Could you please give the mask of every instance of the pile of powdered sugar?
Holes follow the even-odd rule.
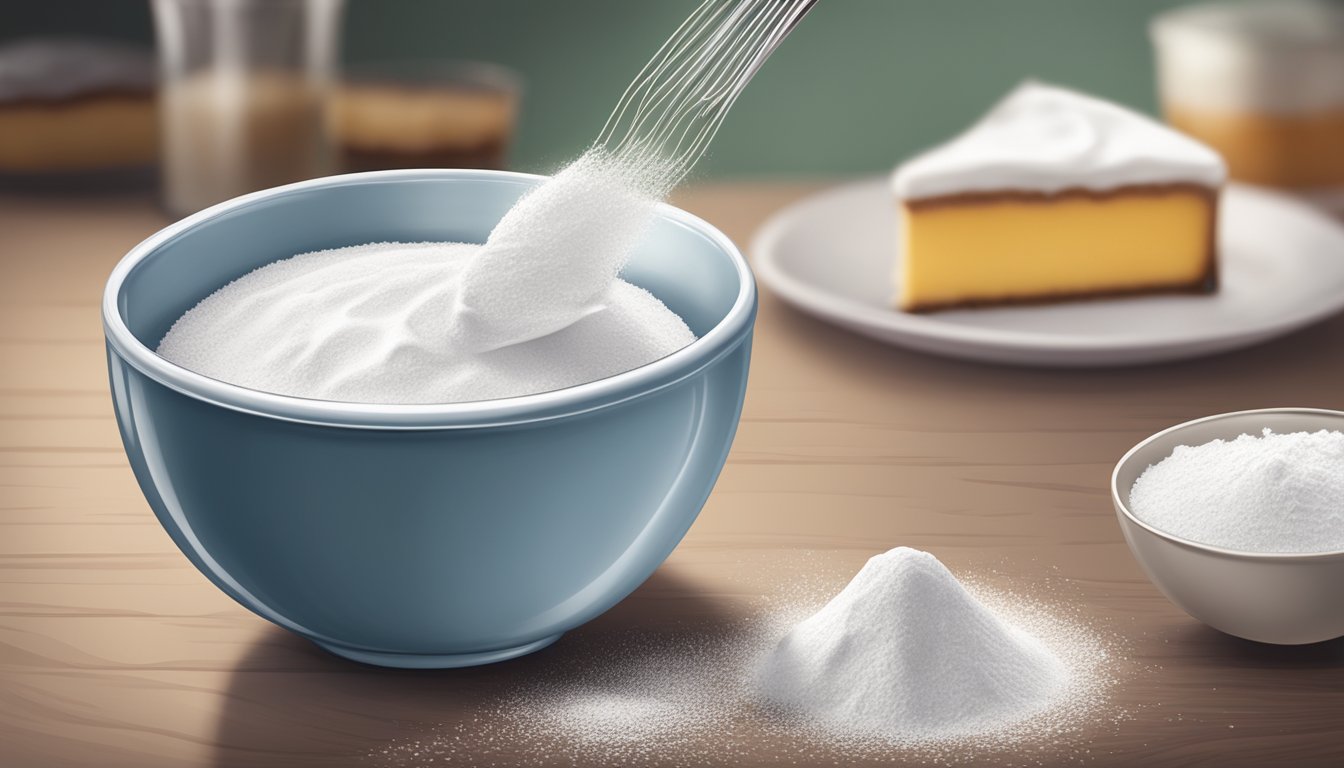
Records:
[[[206,376],[253,389],[305,398],[368,403],[445,403],[494,399],[554,390],[598,380],[653,362],[691,343],[696,338],[683,321],[650,293],[618,278],[618,272],[651,221],[659,197],[667,191],[661,166],[592,150],[521,199],[498,224],[485,245],[442,243],[378,243],[305,254],[266,265],[216,291],[182,316],[162,339],[157,352],[172,362]]]
[[[897,548],[869,560],[853,581],[821,610],[792,629],[767,658],[758,680],[766,702],[819,728],[900,744],[947,741],[1001,730],[1045,710],[1067,690],[1068,668],[1042,641],[1004,621],[973,597],[934,556],[914,549]]]
[[[1197,446],[1178,446],[1169,457],[1150,467],[1137,479],[1130,493],[1129,508],[1139,520],[1178,537],[1228,549],[1261,553],[1311,553],[1344,551],[1344,434],[1337,431],[1298,432],[1279,435],[1266,428],[1260,437],[1244,434],[1233,440],[1216,440]]]

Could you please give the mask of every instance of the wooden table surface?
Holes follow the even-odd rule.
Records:
[[[468,753],[417,752],[415,741],[456,722],[471,736],[474,707],[489,693],[596,652],[603,636],[636,628],[654,632],[689,620],[730,622],[770,589],[814,570],[840,583],[870,555],[900,544],[931,550],[958,573],[1042,598],[1118,639],[1110,715],[1029,756],[990,752],[962,755],[971,762],[1116,765],[1344,764],[1344,641],[1283,649],[1243,642],[1204,628],[1168,603],[1145,579],[1122,541],[1108,500],[1107,479],[1114,461],[1137,440],[1168,424],[1221,411],[1284,405],[1344,408],[1344,317],[1252,350],[1187,363],[1100,372],[1022,370],[956,363],[882,346],[797,314],[763,290],[749,392],[736,444],[713,496],[682,545],[650,582],[605,616],[533,657],[489,668],[427,673],[377,670],[333,658],[248,613],[216,590],[177,552],[141,497],[118,442],[106,382],[98,302],[106,275],[125,250],[166,222],[149,200],[139,196],[0,198],[0,765],[6,768],[208,766],[333,766],[378,764],[378,755],[402,755],[402,763],[475,762]],[[744,245],[769,213],[818,184],[702,185],[679,199]],[[739,761],[762,764],[793,762],[765,743]],[[478,761],[507,765],[509,751],[496,745]]]

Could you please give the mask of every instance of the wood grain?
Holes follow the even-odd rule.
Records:
[[[1025,370],[950,362],[888,348],[823,325],[763,295],[748,399],[739,436],[717,490],[682,546],[649,584],[604,617],[534,657],[483,669],[426,674],[376,670],[335,659],[253,617],[214,589],[179,554],[147,508],[125,463],[107,395],[98,304],[105,275],[128,248],[166,221],[141,197],[29,198],[0,197],[0,767],[310,766],[367,765],[374,756],[471,717],[483,698],[554,665],[581,663],[615,632],[729,624],[750,612],[764,593],[809,574],[838,586],[867,556],[899,544],[930,549],[957,571],[1060,606],[1119,639],[1114,706],[1124,719],[1101,718],[1066,743],[1033,753],[967,753],[967,762],[1117,765],[1340,765],[1344,758],[1344,642],[1281,649],[1242,642],[1203,628],[1166,602],[1144,578],[1124,546],[1110,508],[1105,485],[1111,465],[1131,444],[1167,424],[1220,411],[1282,405],[1344,408],[1344,317],[1252,350],[1201,361],[1107,372]],[[683,194],[680,202],[745,244],[767,214],[818,185],[777,183],[705,186]],[[764,765],[792,762],[763,741],[737,760]],[[508,764],[507,747],[487,760]]]

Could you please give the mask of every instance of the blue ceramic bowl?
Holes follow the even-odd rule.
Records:
[[[216,586],[255,613],[342,656],[388,667],[448,667],[489,663],[537,650],[608,609],[641,584],[676,547],[704,504],[726,459],[743,403],[756,305],[755,287],[744,258],[728,239],[702,220],[665,205],[623,276],[652,292],[686,321],[699,340],[662,360],[610,378],[562,390],[508,399],[440,405],[377,405],[308,400],[251,390],[192,373],[153,352],[173,321],[208,294],[250,270],[297,253],[377,241],[483,241],[499,218],[540,176],[469,170],[371,172],[319,179],[239,197],[173,224],[134,248],[111,273],[102,302],[111,388],[126,453],[149,504],[180,549]]]

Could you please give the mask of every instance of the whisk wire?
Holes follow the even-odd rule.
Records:
[[[705,0],[674,32],[629,85],[606,122],[595,144],[615,154],[661,161],[669,166],[673,184],[689,171],[711,143],[727,113],[758,69],[818,0]]]

